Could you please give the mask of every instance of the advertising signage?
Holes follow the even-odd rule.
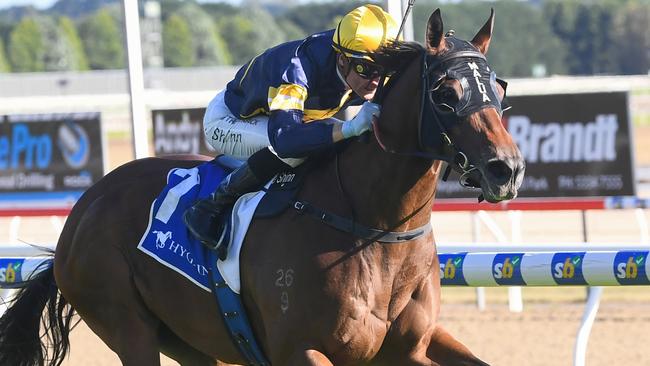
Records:
[[[526,172],[524,181],[518,197],[539,198],[630,196],[635,195],[628,108],[628,97],[626,92],[518,96],[508,97],[513,108],[505,113],[503,121],[526,159]],[[152,110],[155,152],[157,156],[172,154],[198,154],[214,156],[215,152],[205,141],[202,129],[202,120],[206,108],[188,109]],[[478,192],[460,186],[457,175],[452,174],[446,182],[439,181],[437,198],[477,198]]]
[[[628,111],[628,98],[626,92],[609,92],[605,93],[524,96],[508,97],[513,108],[505,113],[503,122],[519,147],[526,162],[525,178],[518,197],[582,197],[633,196],[635,192],[631,147],[632,143]],[[457,176],[451,175],[447,182],[439,181],[437,198],[476,198],[479,193],[460,187]]]
[[[104,163],[103,146],[100,122],[100,113],[73,113],[8,115],[0,116],[0,211],[15,208],[56,208],[71,207],[85,190],[101,178],[104,172]]]
[[[154,150],[156,156],[160,156],[172,154],[200,154],[210,156],[214,156],[215,152],[205,141],[202,124],[206,108],[196,108],[192,109],[183,109],[153,110],[152,115],[154,138]]]

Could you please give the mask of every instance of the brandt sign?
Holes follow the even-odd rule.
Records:
[[[520,149],[526,162],[526,172],[524,181],[518,197],[576,197],[599,196],[630,196],[635,195],[627,94],[622,92],[611,93],[599,93],[555,95],[521,96],[508,98],[514,107],[504,115],[503,122]],[[469,191],[459,186],[457,178],[452,175],[447,182],[440,182],[438,192],[439,198],[457,198],[476,197],[478,193]]]

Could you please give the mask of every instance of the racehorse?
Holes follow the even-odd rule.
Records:
[[[252,222],[241,253],[242,298],[257,339],[272,365],[486,365],[437,323],[440,301],[439,264],[431,231],[402,243],[386,244],[380,240],[362,239],[290,209],[276,217]],[[230,338],[212,296],[135,248],[146,227],[151,203],[164,186],[169,169],[195,167],[207,158],[188,156],[175,159],[148,158],[130,162],[114,170],[88,189],[72,209],[60,236],[52,265],[29,281],[0,322],[0,365],[18,365],[61,364],[68,350],[72,316],[75,310],[93,331],[118,355],[125,366],[159,365],[161,352],[185,365],[245,364]],[[381,118],[374,124],[374,139],[352,141],[308,174],[298,197],[326,211],[353,219],[357,225],[393,232],[405,232],[428,225],[442,159],[461,172],[464,182],[480,187],[482,196],[491,203],[514,198],[523,178],[523,157],[502,124],[499,105],[477,108],[487,99],[504,98],[505,88],[491,79],[485,83],[476,75],[490,44],[494,12],[469,44],[444,34],[439,8],[428,19],[425,46],[403,42],[384,52],[400,63],[385,89]],[[49,349],[40,343],[39,322],[42,316],[50,339]],[[469,74],[458,67],[465,65]]]

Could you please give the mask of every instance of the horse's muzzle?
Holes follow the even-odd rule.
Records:
[[[482,174],[481,185],[482,192],[485,198],[489,202],[494,203],[515,198],[517,195],[518,190],[522,183],[525,170],[525,163],[519,154],[503,158],[494,158],[489,160],[479,168]]]

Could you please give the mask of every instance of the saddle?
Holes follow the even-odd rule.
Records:
[[[295,202],[296,197],[302,186],[304,179],[311,170],[312,164],[307,162],[297,167],[285,170],[279,173],[270,183],[269,187],[264,189],[265,193],[254,214],[254,218],[269,218],[280,215]]]
[[[253,215],[253,219],[270,218],[280,215],[294,203],[302,185],[305,177],[312,168],[313,164],[307,162],[298,167],[287,169],[277,174],[262,190],[264,194]],[[233,207],[230,207],[224,214],[220,216],[218,226],[220,230],[218,234],[219,238],[219,242],[217,252],[218,257],[223,260],[226,258],[231,237],[234,231],[232,218],[233,214]],[[227,169],[231,166],[225,166]]]

